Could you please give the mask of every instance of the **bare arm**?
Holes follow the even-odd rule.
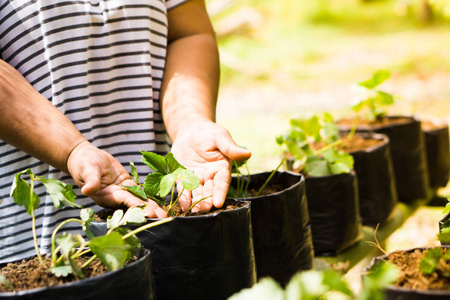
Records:
[[[71,151],[79,144],[86,140],[70,121],[45,98],[34,89],[18,71],[0,59],[0,138],[6,142],[59,169],[67,172],[67,159]]]
[[[141,204],[143,202],[122,189],[121,185],[133,185],[130,175],[120,163],[109,154],[95,147],[85,139],[69,119],[65,116],[45,98],[34,89],[18,71],[4,61],[0,61],[0,139],[61,170],[70,174],[81,189],[82,193],[89,196],[99,205],[106,207],[113,207],[132,206]],[[146,210],[150,217],[166,217],[165,213],[154,201],[149,201]]]
[[[237,146],[226,129],[215,123],[215,113],[219,81],[219,59],[215,35],[205,8],[204,0],[191,0],[169,12],[169,43],[166,69],[162,89],[162,108],[164,120],[169,134],[174,144],[172,150],[176,158],[187,167],[193,169],[200,179],[203,186],[193,192],[194,200],[213,195],[213,197],[200,203],[197,208],[204,211],[209,209],[213,206],[222,207],[230,182],[231,160],[246,160],[251,156],[250,152]],[[185,211],[190,205],[190,194],[186,193],[180,200],[181,206]]]

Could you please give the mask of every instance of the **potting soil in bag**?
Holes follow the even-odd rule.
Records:
[[[265,189],[270,191],[269,195],[262,192],[262,196],[246,198],[246,200],[251,202],[252,212],[252,223],[255,257],[258,278],[271,277],[283,285],[287,284],[292,276],[299,271],[309,270],[313,268],[313,251],[311,231],[307,202],[305,192],[305,183],[304,178],[301,174],[290,172],[276,172]],[[258,190],[270,175],[270,172],[250,175],[249,190]],[[236,184],[236,178],[233,178],[232,186]]]
[[[447,124],[437,124],[437,126],[433,128],[424,128],[423,131],[425,136],[425,140],[427,153],[427,158],[430,180],[430,186],[435,189],[446,186],[449,180],[450,170],[450,154],[449,129]]]
[[[334,256],[362,239],[362,224],[359,209],[359,204],[357,184],[357,179],[354,171],[348,173],[317,177],[306,177],[306,194],[311,225],[314,251],[316,256]]]
[[[155,283],[156,300],[175,300],[179,299],[214,300],[226,299],[243,288],[251,287],[256,281],[255,264],[251,226],[250,203],[245,203],[244,206],[232,210],[222,211],[212,214],[183,217],[176,217],[170,222],[141,232],[137,235],[143,246],[151,251],[152,257],[153,276]],[[96,234],[104,230],[105,222],[94,222],[90,229]]]
[[[61,285],[16,292],[0,293],[0,299],[21,300],[82,300],[122,300],[127,299],[146,300],[150,300],[154,299],[154,286],[151,274],[151,256],[148,250],[143,249],[137,261],[128,264],[120,269],[113,271],[94,277],[80,280]]]
[[[389,143],[389,139],[385,135],[366,133],[360,133],[357,135],[367,138],[377,139],[383,142],[368,149],[350,152],[354,159],[354,169],[357,175],[360,213],[363,225],[374,227],[385,222],[393,210],[397,203],[397,194],[395,180]]]

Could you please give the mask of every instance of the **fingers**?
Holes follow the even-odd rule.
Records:
[[[94,194],[98,192],[100,188],[101,184],[101,171],[97,168],[88,168],[87,170],[83,170],[84,174],[80,174],[83,179],[84,183],[85,184],[81,187],[81,191],[84,195],[89,196]],[[82,175],[87,174],[86,177]]]
[[[239,161],[243,161],[248,160],[251,156],[251,152],[245,149],[238,146],[227,131],[225,131],[225,133],[217,137],[217,146],[220,152],[221,152],[227,157],[232,160]]]

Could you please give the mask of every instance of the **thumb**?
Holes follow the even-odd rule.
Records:
[[[81,192],[85,195],[87,196],[95,194],[100,188],[101,181],[101,177],[100,170],[97,168],[89,168],[89,170],[84,170],[84,174],[80,174],[82,179],[81,182],[84,182],[84,184],[81,188]],[[87,174],[85,177],[82,175]]]
[[[248,160],[251,156],[251,152],[248,150],[241,147],[237,145],[228,132],[225,133],[227,134],[222,135],[217,138],[217,145],[220,152],[221,152],[227,157],[232,160],[237,161],[244,161]]]

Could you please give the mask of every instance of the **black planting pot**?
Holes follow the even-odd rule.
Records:
[[[359,208],[359,202],[356,173],[353,171],[350,173],[339,174],[317,177],[306,177],[306,194],[311,225],[314,251],[316,256],[333,256],[353,245],[362,239],[362,223]]]
[[[421,123],[431,123],[435,125],[435,128],[422,127],[424,133],[427,152],[427,159],[429,174],[430,186],[435,189],[446,186],[449,180],[450,172],[450,152],[449,129],[448,124],[432,121],[424,121]]]
[[[398,200],[395,182],[395,177],[393,169],[389,139],[386,135],[370,133],[357,133],[357,135],[366,138],[370,138],[382,141],[382,143],[363,150],[354,151],[348,152],[354,157],[354,169],[357,175],[360,213],[363,225],[374,227],[386,221],[396,205]]]
[[[303,176],[298,173],[277,171],[269,183],[280,187],[280,191],[272,194],[255,197],[245,198],[252,203],[252,225],[254,244],[254,248],[258,278],[271,277],[283,285],[287,284],[292,276],[299,271],[309,270],[313,268],[313,262],[314,256],[312,242],[311,229],[305,191],[305,181]],[[266,172],[264,173],[254,174],[244,178],[245,181],[250,180],[248,188],[258,190],[272,173]],[[233,178],[232,185],[236,187],[236,178]]]
[[[409,203],[418,200],[425,200],[429,198],[429,178],[426,154],[425,138],[421,128],[421,122],[412,117],[396,116],[384,117],[393,120],[404,120],[406,121],[385,124],[363,125],[357,127],[357,132],[373,132],[387,135],[390,141],[390,146],[395,177],[396,188],[399,201]],[[348,132],[351,128],[339,125],[339,130]]]
[[[151,259],[149,250],[143,249],[139,255],[139,260],[128,264],[119,270],[113,271],[94,277],[73,282],[61,285],[44,288],[39,288],[25,291],[0,293],[0,299],[23,300],[27,299],[40,300],[121,300],[125,299],[148,300],[154,299],[154,286],[151,274]]]
[[[160,300],[192,299],[205,300],[225,299],[244,288],[250,288],[256,281],[255,260],[254,256],[251,223],[250,203],[246,202],[244,206],[233,210],[222,211],[206,215],[175,217],[172,221],[136,234],[143,246],[152,252],[152,271],[155,284],[155,299]],[[92,222],[91,231],[96,235],[101,235],[106,229],[106,222]],[[148,222],[156,221],[159,219],[152,219]]]
[[[450,299],[450,290],[420,290],[401,287],[391,285],[384,289],[385,300],[439,300]],[[387,260],[387,255],[383,255],[378,257],[373,258],[369,266],[364,269],[362,273],[363,278],[378,262]],[[413,248],[406,251],[409,252],[413,252],[416,250],[424,250],[428,248]]]

